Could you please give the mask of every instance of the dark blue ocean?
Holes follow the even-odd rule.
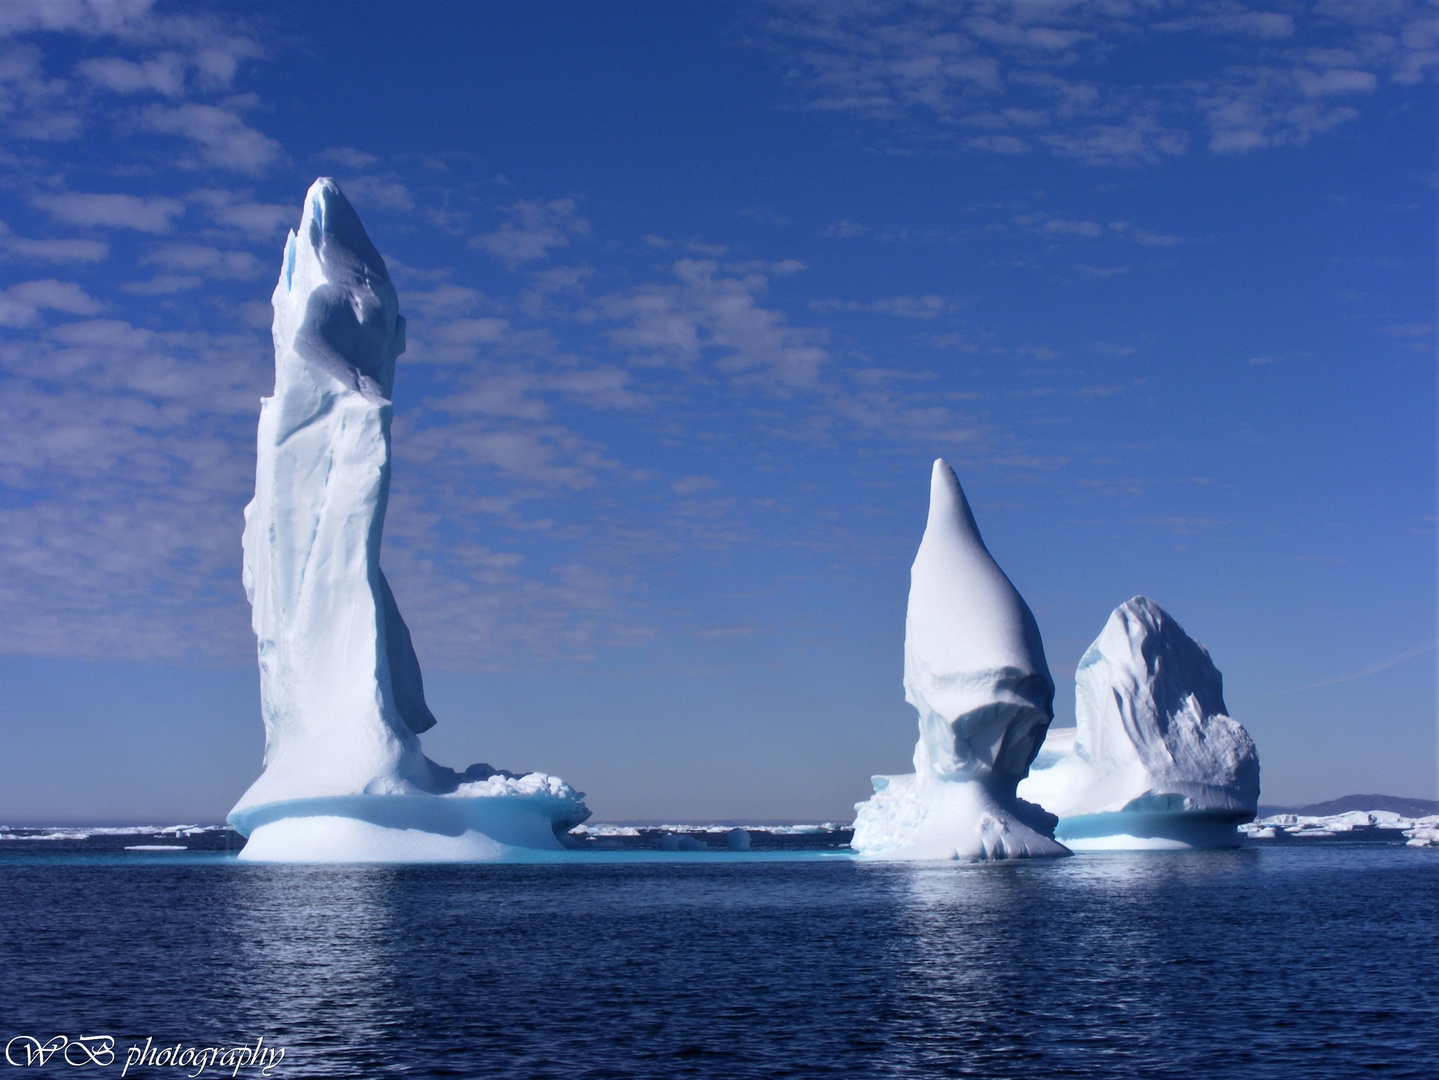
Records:
[[[1326,1078],[1439,1076],[1439,850],[1339,841],[1206,852],[1093,855],[1036,863],[919,866],[871,864],[824,852],[619,853],[581,864],[307,868],[244,865],[222,854],[104,851],[68,856],[13,842],[0,849],[0,1037],[112,1036],[115,1063],[0,1067],[13,1076],[119,1077],[128,1045],[284,1047],[276,1077],[703,1077]],[[131,1067],[129,1076],[194,1075],[173,1067]]]

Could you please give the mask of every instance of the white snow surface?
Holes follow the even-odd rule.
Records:
[[[1166,611],[1150,599],[1138,595],[1115,609],[1102,632],[1081,658],[1076,674],[1076,728],[1051,730],[1028,777],[1019,785],[1019,794],[1060,817],[1057,835],[1066,841],[1086,839],[1089,850],[1106,835],[1116,848],[1155,835],[1193,846],[1239,843],[1233,826],[1254,816],[1259,796],[1259,763],[1255,745],[1241,724],[1230,717],[1222,695],[1222,677],[1203,645],[1193,640]]]
[[[917,709],[919,728],[913,774],[874,778],[875,795],[858,806],[852,847],[863,854],[898,859],[991,859],[1068,854],[1053,838],[1054,816],[1016,798],[1016,784],[1025,776],[1051,722],[1054,688],[1036,621],[1027,605],[987,550],[953,469],[941,458],[933,463],[928,522],[912,568],[906,622],[904,682],[906,700]]]
[[[229,821],[247,835],[263,821],[269,837],[277,827],[266,808],[299,800],[420,795],[539,800],[533,808],[563,830],[587,818],[582,795],[540,772],[523,778],[479,764],[462,773],[434,764],[421,751],[418,735],[436,722],[425,700],[420,669],[409,633],[378,562],[390,479],[391,396],[396,359],[405,349],[405,325],[385,264],[338,185],[322,177],[308,190],[298,232],[290,232],[272,301],[276,378],[273,396],[262,400],[258,431],[256,491],[245,513],[243,576],[257,639],[266,745],[263,773],[236,804]],[[288,848],[318,858],[341,832],[311,823],[286,827],[305,842]],[[338,849],[353,854],[366,830],[349,829]],[[405,844],[390,836],[381,847],[388,858],[399,858]],[[380,829],[369,809],[352,801],[349,810]],[[410,846],[419,858],[436,857],[429,842]],[[378,803],[374,814],[389,822],[394,807]],[[280,850],[268,841],[251,846]]]
[[[1352,811],[1334,815],[1320,816],[1285,813],[1262,818],[1239,826],[1239,831],[1252,840],[1275,840],[1281,836],[1304,839],[1362,839],[1386,833],[1403,835],[1408,846],[1439,848],[1439,815],[1411,818],[1389,811]]]
[[[16,827],[0,825],[0,841],[13,840],[32,841],[83,841],[95,836],[126,836],[189,837],[226,828],[218,825],[127,826],[94,826]]]

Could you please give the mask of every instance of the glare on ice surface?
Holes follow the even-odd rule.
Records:
[[[906,621],[904,683],[906,700],[918,711],[919,735],[912,774],[874,778],[875,795],[858,806],[852,847],[862,854],[898,859],[995,859],[1068,854],[1053,838],[1054,817],[1016,797],[1016,785],[1026,774],[1051,722],[1054,690],[1037,624],[1028,606],[987,550],[954,471],[941,458],[932,465],[929,517],[912,569]]]

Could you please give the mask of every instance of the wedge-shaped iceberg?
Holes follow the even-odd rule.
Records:
[[[954,472],[942,458],[933,465],[928,523],[912,568],[906,623],[904,682],[906,699],[919,713],[919,734],[912,775],[874,777],[875,795],[858,805],[852,847],[861,854],[898,859],[996,859],[1068,854],[1054,838],[1055,817],[1016,797],[1016,785],[1024,778],[1051,722],[1054,690],[1037,624],[1027,605],[987,550]]]
[[[589,816],[581,795],[558,779],[537,772],[522,776],[477,764],[461,773],[432,763],[421,751],[418,735],[434,724],[411,637],[378,562],[390,477],[391,397],[396,359],[405,349],[405,323],[384,262],[337,184],[322,177],[308,191],[298,233],[290,232],[274,297],[275,394],[261,402],[255,496],[245,511],[244,580],[258,643],[262,709],[266,737],[264,770],[228,817],[249,839],[241,858],[280,860],[428,860],[502,857],[511,847],[561,847],[557,835]]]
[[[1076,728],[1051,731],[1028,778],[1020,786],[1020,793],[1060,817],[1056,835],[1075,850],[1233,846],[1240,842],[1237,826],[1254,818],[1259,796],[1259,764],[1255,745],[1241,724],[1230,717],[1223,698],[1222,677],[1203,645],[1193,640],[1162,607],[1141,595],[1115,608],[1101,634],[1081,658],[1076,675]]]

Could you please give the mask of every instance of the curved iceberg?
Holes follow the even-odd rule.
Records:
[[[954,471],[941,458],[933,464],[928,522],[912,570],[906,622],[904,683],[906,699],[919,713],[919,734],[912,775],[873,777],[875,795],[858,805],[851,847],[863,854],[898,859],[996,859],[1068,854],[1053,838],[1056,818],[1015,795],[1043,741],[1051,719],[1054,690],[1037,624],[1028,606],[986,549]]]
[[[557,834],[590,816],[582,797],[562,781],[538,772],[522,776],[478,764],[460,773],[431,762],[421,751],[418,735],[434,725],[410,635],[378,562],[390,477],[391,394],[397,358],[405,349],[405,324],[387,268],[335,181],[322,177],[309,188],[298,233],[290,232],[274,297],[275,393],[260,404],[255,498],[245,510],[244,579],[257,640],[265,743],[264,771],[233,808],[228,820],[249,839],[241,858],[303,861],[494,858],[513,847],[561,847]]]
[[[1254,819],[1259,797],[1259,763],[1255,745],[1243,726],[1228,715],[1222,692],[1222,677],[1203,645],[1193,640],[1165,610],[1147,597],[1137,596],[1115,609],[1102,632],[1081,658],[1076,675],[1076,728],[1051,731],[1029,777],[1019,786],[1022,794],[1060,817],[1056,835],[1075,850],[1236,846],[1240,841],[1237,825]]]

